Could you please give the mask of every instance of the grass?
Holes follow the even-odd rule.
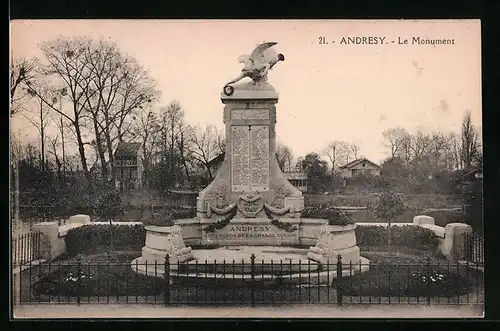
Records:
[[[31,276],[25,273],[24,278],[24,284],[28,287],[30,278],[33,285],[31,294],[37,299],[39,295],[49,295],[55,297],[70,297],[77,296],[79,292],[82,297],[99,296],[103,297],[114,296],[132,296],[157,295],[162,293],[163,283],[160,278],[144,276],[133,271],[130,262],[135,258],[140,256],[140,252],[125,251],[108,254],[101,253],[78,256],[51,264],[51,271],[47,264],[33,267]],[[80,282],[79,287],[77,279],[80,273]],[[79,257],[81,265],[77,265]]]
[[[345,295],[358,296],[388,297],[392,296],[397,297],[448,297],[467,294],[477,285],[481,282],[480,276],[471,270],[467,271],[465,267],[459,267],[435,258],[430,258],[428,267],[426,263],[426,258],[425,254],[416,255],[396,251],[392,252],[363,252],[362,255],[370,260],[370,269],[364,273],[360,273],[344,279],[342,283]],[[354,265],[351,270],[355,271],[358,266]]]

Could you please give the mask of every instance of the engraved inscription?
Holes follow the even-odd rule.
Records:
[[[287,232],[271,225],[253,225],[249,224],[235,225],[232,224],[224,228],[213,232],[202,231],[203,240],[211,241],[214,240],[221,240],[248,241],[252,242],[256,240],[268,238],[273,239],[277,239],[298,240],[299,231]]]
[[[269,110],[267,109],[233,109],[232,112],[232,119],[235,120],[255,120],[253,119],[262,120],[268,120],[269,118]]]
[[[251,152],[250,156],[251,168],[251,189],[258,191],[265,191],[269,189],[269,126],[251,126]]]
[[[250,191],[250,143],[249,139],[250,135],[248,126],[231,126],[231,147],[232,151],[231,156],[231,171],[232,191]]]

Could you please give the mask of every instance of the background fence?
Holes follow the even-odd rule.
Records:
[[[426,304],[484,304],[483,277],[477,265],[452,263],[433,263],[429,260],[422,264],[388,264],[370,263],[368,272],[358,273],[368,265],[361,263],[355,264],[342,262],[322,264],[285,261],[257,261],[253,255],[248,261],[194,261],[188,265],[176,263],[89,263],[78,260],[72,263],[58,261],[32,265],[22,272],[18,280],[19,292],[18,303],[138,303],[213,305],[236,304],[252,305],[279,304]]]
[[[482,235],[475,233],[464,233],[463,236],[462,246],[464,257],[465,255],[466,260],[471,262],[480,266],[484,266],[484,240]]]
[[[41,236],[42,236],[41,232],[30,232],[28,233],[22,234],[12,238],[12,261],[14,266],[21,265],[28,263],[31,261],[39,259],[40,257]]]

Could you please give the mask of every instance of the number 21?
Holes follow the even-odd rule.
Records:
[[[326,44],[326,42],[325,37],[319,37],[319,44]]]

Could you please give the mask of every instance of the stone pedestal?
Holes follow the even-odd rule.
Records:
[[[278,94],[269,83],[255,84],[250,82],[234,85],[234,93],[230,95],[221,94],[221,100],[225,104],[223,118],[226,132],[225,136],[226,148],[224,161],[214,180],[203,190],[199,194],[197,201],[197,216],[201,223],[213,223],[231,219],[258,219],[267,220],[268,224],[271,219],[282,220],[299,219],[304,206],[304,199],[301,192],[292,185],[284,176],[278,165],[275,154],[276,150],[276,104],[278,100]]]
[[[359,247],[356,244],[355,229],[357,225],[351,224],[344,226],[336,226],[326,225],[322,228],[316,245],[310,248],[307,257],[317,262],[335,264],[337,261],[337,255],[342,255],[342,261],[344,265],[354,264],[359,264],[361,260]]]
[[[66,251],[66,246],[64,238],[59,238],[59,227],[57,222],[41,222],[33,225],[33,232],[41,232],[40,253],[41,254],[40,258],[45,259],[53,259],[60,255]]]
[[[413,218],[413,223],[417,225],[435,225],[435,221],[433,217],[425,215],[418,215]]]
[[[178,226],[165,227],[153,226],[145,226],[146,234],[146,241],[145,245],[142,249],[142,261],[146,260],[149,263],[164,263],[167,253],[170,257],[170,263],[174,264],[178,262],[181,263],[193,259],[193,254],[190,247],[185,247],[181,234],[181,228]]]
[[[455,260],[467,260],[467,253],[465,248],[466,242],[466,235],[472,234],[472,228],[470,225],[463,223],[450,223],[445,226],[445,239],[446,245],[449,250],[449,257]]]

